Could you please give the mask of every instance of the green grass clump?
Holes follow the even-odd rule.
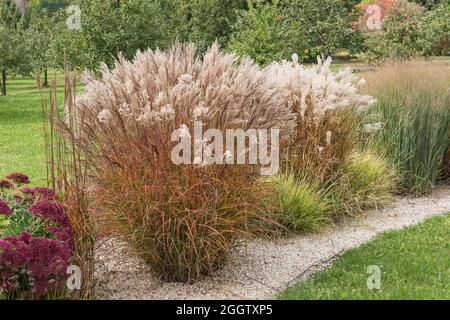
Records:
[[[392,194],[396,187],[398,179],[396,172],[386,160],[367,151],[363,153],[353,153],[339,171],[322,186],[317,182],[312,174],[298,176],[291,174],[280,175],[270,179],[274,191],[269,202],[273,217],[281,224],[294,233],[308,232],[315,232],[325,225],[344,216],[357,214],[367,209],[375,208],[388,204],[392,199]]]
[[[449,240],[450,214],[433,218],[419,225],[398,231],[390,232],[380,235],[374,240],[358,248],[346,252],[327,270],[317,273],[313,278],[299,283],[279,294],[278,298],[285,300],[350,299],[450,299],[450,244]],[[369,266],[378,266],[381,270],[380,289],[370,290],[367,285],[368,279],[371,274],[367,271]]]
[[[274,192],[270,200],[272,206],[274,211],[273,215],[276,220],[290,230],[296,232],[311,232],[316,231],[330,220],[329,214],[330,210],[330,205],[326,193],[317,186],[307,181],[307,179],[297,178],[290,174],[286,175],[282,175],[271,178],[271,182],[274,188]]]
[[[376,97],[379,101],[373,110],[379,122],[383,123],[383,129],[373,134],[371,143],[380,151],[394,162],[402,174],[402,187],[405,192],[422,193],[428,191],[435,185],[439,178],[450,165],[449,160],[444,160],[450,146],[450,68],[448,64],[439,63],[407,63],[383,68],[368,76],[368,93]]]
[[[328,191],[329,196],[333,209],[334,217],[338,218],[344,215],[355,215],[365,210],[379,207],[388,204],[392,199],[392,194],[396,189],[398,178],[397,173],[387,161],[369,151],[362,153],[353,153],[335,180],[331,185]]]

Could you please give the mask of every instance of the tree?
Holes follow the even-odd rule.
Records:
[[[44,86],[48,86],[48,69],[52,64],[52,43],[54,38],[53,29],[53,22],[46,10],[38,9],[33,14],[30,26],[27,31],[27,44],[28,48],[31,53],[31,63],[33,70],[40,71],[44,70]]]
[[[54,46],[54,51],[60,62],[64,53],[68,54],[71,62],[75,67],[91,69],[96,69],[103,62],[111,65],[119,53],[132,60],[137,50],[143,50],[149,48],[165,47],[167,45],[166,24],[162,16],[161,9],[157,0],[129,0],[125,1],[111,0],[93,1],[81,0],[80,4],[81,12],[81,30],[69,30],[66,25],[67,13],[61,12],[58,16],[56,42]]]
[[[12,72],[24,74],[30,72],[29,55],[26,44],[26,38],[25,31],[23,27],[23,16],[21,10],[12,1],[8,0],[0,4],[0,60],[1,82],[1,95],[7,95],[6,84],[8,72]]]
[[[242,10],[245,6],[245,0],[230,0],[226,1],[220,0],[193,0],[191,3],[191,17],[189,23],[191,32],[188,41],[196,43],[197,47],[204,51],[214,42],[217,40],[222,47],[226,46],[231,36],[233,26],[236,22],[238,15],[238,10]]]
[[[275,60],[288,59],[295,52],[294,37],[291,33],[292,29],[287,25],[287,21],[283,15],[279,5],[279,0],[272,3],[266,3],[262,1],[249,1],[249,7],[247,11],[241,11],[234,27],[234,33],[229,45],[229,49],[235,51],[238,55],[251,57],[256,62],[262,65],[266,65]]]
[[[177,40],[184,42],[191,42],[195,43],[197,48],[200,52],[204,52],[212,43],[216,41],[224,48],[228,43],[235,23],[238,17],[238,11],[246,8],[246,0],[160,0],[161,7],[164,14],[165,20],[169,22],[170,38],[171,42]]]
[[[286,14],[292,33],[296,33],[297,42],[300,46],[298,50],[306,51],[310,60],[316,59],[319,54],[323,58],[330,55],[341,48],[346,48],[350,49],[356,45],[359,39],[356,30],[353,29],[351,23],[354,19],[353,5],[356,1],[348,0],[291,0],[289,1],[282,1],[283,9]]]
[[[424,16],[424,10],[419,6],[406,0],[398,0],[386,10],[386,14],[382,22],[380,30],[364,30],[365,44],[370,55],[379,58],[408,58],[420,54],[423,50],[423,45],[421,39],[423,33],[421,21]]]
[[[436,54],[445,55],[448,51],[450,47],[450,1],[446,3],[443,2],[432,10],[426,13],[421,22],[421,27],[422,33],[420,39],[423,48],[423,52],[428,55]]]
[[[417,3],[421,6],[429,10],[431,10],[438,6],[442,4],[449,4],[449,1],[447,0],[415,0],[416,4]]]

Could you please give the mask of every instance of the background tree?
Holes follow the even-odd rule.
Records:
[[[27,36],[27,41],[26,43],[31,56],[31,65],[34,71],[44,71],[44,86],[48,86],[48,68],[52,66],[53,58],[52,44],[54,40],[54,23],[50,12],[39,7],[31,8],[31,14],[30,25],[26,32]]]
[[[420,39],[420,41],[423,47],[423,53],[429,55],[444,55],[448,53],[450,48],[450,1],[446,2],[443,2],[435,7],[431,11],[427,12],[421,22],[421,27],[422,33]]]
[[[248,6],[248,10],[241,11],[234,27],[234,34],[229,44],[229,49],[234,51],[241,56],[248,56],[261,65],[265,65],[275,60],[288,59],[292,54],[296,48],[295,43],[295,38],[280,7],[280,1],[267,2],[263,1],[249,1]]]
[[[236,22],[238,15],[238,10],[243,10],[246,6],[246,0],[191,0],[191,15],[189,23],[190,27],[190,32],[189,41],[196,43],[197,47],[204,51],[215,41],[217,40],[222,47],[226,46],[230,39],[233,27]]]
[[[214,42],[217,40],[222,47],[226,47],[230,39],[233,28],[238,16],[238,11],[247,8],[247,0],[160,0],[160,4],[166,21],[169,23],[170,37],[171,41],[178,40],[184,42],[191,42],[195,43],[198,50],[202,52]]]
[[[433,9],[441,4],[448,4],[449,2],[449,0],[415,0],[416,3],[425,8],[430,10]]]
[[[123,1],[111,0],[95,1],[81,0],[80,4],[81,10],[81,30],[68,30],[64,23],[68,17],[63,11],[59,13],[57,25],[57,33],[53,50],[61,63],[64,52],[68,54],[72,63],[75,67],[92,69],[96,69],[102,61],[110,65],[121,51],[129,60],[133,58],[137,50],[143,50],[148,48],[167,47],[167,39],[166,24],[163,18],[158,1],[148,0],[131,0]]]
[[[296,33],[298,38],[296,42],[300,44],[298,51],[302,50],[307,52],[309,60],[315,60],[318,55],[324,58],[333,54],[339,49],[343,48],[352,49],[358,44],[358,36],[357,31],[352,28],[351,22],[355,20],[355,13],[353,10],[353,5],[356,1],[330,0],[290,0],[288,1],[282,1],[284,10],[288,19],[292,34]]]
[[[314,61],[318,55],[325,57],[331,55],[341,48],[352,49],[358,48],[358,42],[362,42],[357,31],[352,28],[352,22],[355,18],[354,4],[358,1],[354,0],[276,0],[274,1],[249,1],[249,10],[241,12],[240,16],[235,26],[235,33],[230,44],[229,48],[236,51],[242,55],[249,55],[259,63],[266,64],[274,60],[289,59],[293,53],[297,53],[302,61]]]
[[[364,25],[362,26],[365,38],[365,43],[370,55],[377,58],[409,58],[422,52],[423,44],[420,39],[423,33],[421,20],[423,19],[425,12],[421,7],[414,3],[404,0],[398,0],[386,10],[386,15],[382,21],[381,30],[369,31],[371,30],[364,30]]]
[[[6,85],[8,73],[13,73],[26,74],[31,72],[29,51],[26,45],[26,35],[24,27],[24,18],[21,9],[15,5],[12,1],[6,0],[0,4],[0,60],[1,82],[1,95],[7,95],[7,89]]]

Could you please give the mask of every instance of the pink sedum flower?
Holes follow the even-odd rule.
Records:
[[[13,181],[19,185],[24,184],[30,184],[30,182],[29,177],[21,173],[13,173],[9,175],[6,178]]]
[[[0,189],[10,189],[14,188],[14,185],[8,180],[0,180]]]
[[[4,239],[0,239],[0,288],[9,292],[20,291],[25,289],[20,287],[23,285],[18,279],[17,272],[21,270],[26,270],[26,281],[31,287],[31,298],[40,298],[46,295],[50,289],[60,291],[64,287],[66,276],[66,271],[70,261],[71,251],[69,246],[66,242],[40,237],[33,237],[29,232],[22,232],[20,236],[11,236]]]
[[[36,200],[36,199],[55,200],[56,196],[55,192],[51,189],[46,187],[34,187],[30,188],[22,188],[20,191],[24,194]]]
[[[8,205],[4,200],[0,200],[0,214],[2,214],[8,216],[12,214],[12,211]]]

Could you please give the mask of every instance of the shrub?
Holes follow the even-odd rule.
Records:
[[[297,64],[297,57],[293,56],[293,62],[275,63],[265,69],[267,77],[273,80],[287,107],[292,109],[297,115],[296,127],[285,149],[285,161],[283,169],[286,176],[276,180],[274,201],[280,208],[274,218],[293,231],[314,231],[327,222],[345,215],[360,213],[362,210],[387,203],[395,186],[396,176],[390,165],[380,158],[369,154],[356,155],[356,150],[361,142],[361,126],[366,119],[365,114],[370,106],[375,102],[373,98],[359,93],[359,89],[366,82],[353,75],[348,69],[333,74],[330,69],[331,60],[320,61],[316,67],[306,68]],[[378,128],[378,123],[371,123],[364,128]]]
[[[319,230],[322,226],[330,221],[330,217],[331,207],[325,191],[321,189],[319,185],[309,182],[313,179],[300,178],[290,174],[285,174],[273,177],[269,180],[273,187],[273,193],[268,197],[266,205],[271,209],[271,213],[275,220],[288,229],[296,233],[303,232],[313,232]]]
[[[305,59],[313,63],[317,56],[321,56],[323,59],[334,54],[340,49],[344,48],[352,50],[359,49],[359,44],[360,40],[356,31],[352,28],[351,21],[354,15],[353,8],[357,1],[353,0],[346,1],[336,0],[292,0],[288,1],[280,1],[283,13],[286,17],[287,22],[287,33],[292,34],[291,40],[295,46],[293,51],[287,53],[296,52],[303,55]]]
[[[314,232],[326,225],[345,216],[358,214],[365,210],[379,207],[388,204],[392,199],[392,194],[396,189],[398,181],[398,175],[391,164],[386,160],[370,151],[353,152],[339,170],[332,175],[321,185],[313,175],[294,175],[289,173],[271,178],[269,181],[273,187],[273,191],[267,199],[268,206],[274,219],[291,231],[296,232]]]
[[[173,131],[182,128],[181,133],[192,132],[194,120],[201,120],[205,129],[214,128],[220,130],[238,128],[271,128],[277,126],[289,130],[293,116],[290,110],[282,106],[273,86],[257,66],[247,59],[237,62],[235,55],[222,53],[216,45],[212,46],[201,60],[195,57],[195,47],[189,45],[184,47],[177,44],[166,52],[156,51],[138,52],[133,63],[122,58],[116,62],[114,70],[104,69],[101,81],[86,77],[86,94],[79,97],[74,110],[78,123],[76,142],[84,151],[93,181],[97,187],[100,204],[111,209],[110,217],[120,231],[133,245],[135,249],[153,268],[159,276],[165,280],[191,282],[223,265],[233,247],[250,229],[249,221],[260,214],[256,205],[265,189],[258,178],[258,165],[192,165],[174,164],[171,157]]]
[[[358,93],[359,88],[364,84],[364,80],[358,78],[351,73],[349,68],[336,73],[330,70],[331,58],[324,61],[318,60],[318,65],[307,69],[297,63],[298,56],[293,55],[293,62],[274,63],[265,69],[266,76],[273,81],[283,99],[285,106],[293,111],[297,116],[296,128],[291,136],[285,154],[285,168],[290,168],[299,173],[309,172],[313,174],[317,180],[324,182],[336,172],[359,142],[358,126],[362,115],[374,101],[370,96],[365,96]]]
[[[431,55],[444,55],[448,53],[450,48],[450,26],[448,22],[450,19],[450,2],[444,1],[432,10],[426,13],[425,17],[422,19],[421,23],[422,35],[420,40],[424,49],[424,53]]]
[[[424,11],[421,7],[406,0],[397,0],[390,3],[390,5],[383,14],[384,16],[382,21],[380,30],[367,30],[365,19],[361,20],[361,27],[363,31],[365,39],[364,41],[370,55],[379,58],[409,58],[422,52],[423,48],[421,41],[422,35],[421,21],[424,15]]]
[[[234,27],[234,33],[231,39],[228,48],[241,56],[249,56],[256,62],[261,65],[267,65],[274,61],[280,60],[284,58],[286,59],[297,49],[294,49],[294,35],[288,29],[288,23],[280,9],[278,1],[271,3],[265,3],[261,1],[249,1],[249,10],[245,11],[241,11],[237,21]]]
[[[405,63],[401,64],[389,64],[366,76],[370,84],[366,91],[376,97],[379,101],[373,111],[379,122],[383,123],[383,129],[372,135],[371,142],[379,151],[394,162],[402,176],[402,185],[405,191],[417,193],[425,192],[434,186],[442,171],[447,164],[443,162],[449,146],[450,118],[450,94],[449,87],[450,81],[448,64],[443,63]]]
[[[55,196],[51,189],[36,187],[31,189],[27,188],[20,191],[12,184],[17,183],[29,183],[28,177],[22,174],[14,174],[7,177],[14,180],[3,180],[10,181],[7,189],[0,187],[0,296],[9,299],[37,299],[52,296],[61,296],[65,288],[66,272],[74,245],[72,235],[72,229],[61,203],[55,200]]]

